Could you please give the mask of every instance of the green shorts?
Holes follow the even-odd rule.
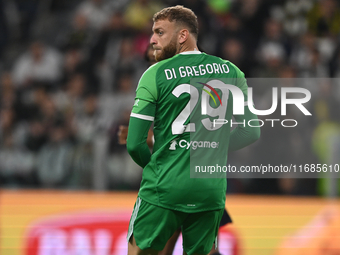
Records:
[[[136,202],[134,208],[130,221],[127,239],[129,241],[132,235],[134,236],[137,246],[143,250],[147,249],[162,250],[169,239],[178,228],[181,227],[183,239],[183,250],[189,255],[196,253],[199,254],[208,254],[210,251],[216,239],[220,222],[224,209],[194,213],[188,213],[167,209],[150,204],[138,197]]]

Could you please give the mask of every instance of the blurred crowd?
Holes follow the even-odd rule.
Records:
[[[166,6],[180,4],[192,9],[199,18],[199,35],[198,42],[200,50],[231,61],[243,71],[254,89],[254,100],[258,108],[269,109],[271,100],[271,87],[264,82],[255,82],[259,78],[278,78],[286,82],[277,86],[296,86],[308,88],[312,94],[312,99],[306,106],[313,113],[312,117],[301,118],[301,113],[295,107],[288,111],[287,117],[300,120],[297,128],[289,129],[278,126],[273,128],[269,125],[263,126],[261,140],[248,148],[230,155],[229,160],[231,164],[238,165],[269,163],[274,164],[337,163],[340,135],[339,121],[340,91],[337,79],[340,75],[340,1],[329,0],[161,0],[0,0],[0,188],[49,188],[106,190],[119,189],[138,189],[142,171],[130,158],[124,145],[118,145],[117,132],[119,125],[127,125],[134,98],[138,80],[149,64],[145,55],[151,33],[152,17],[155,12]],[[325,184],[316,178],[298,179],[288,176],[283,179],[233,179],[228,182],[230,192],[307,195],[323,194]],[[280,120],[279,111],[276,117]]]

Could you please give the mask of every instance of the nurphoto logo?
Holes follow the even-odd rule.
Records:
[[[204,85],[207,89],[203,89],[201,103],[202,115],[208,115],[212,117],[219,117],[224,115],[219,113],[225,113],[230,93],[233,98],[233,115],[244,115],[244,106],[248,105],[249,110],[254,114],[260,116],[267,116],[273,113],[277,110],[279,98],[281,99],[281,116],[287,116],[287,105],[294,105],[306,116],[311,116],[312,114],[308,111],[304,105],[310,101],[311,97],[310,91],[304,88],[294,87],[282,87],[280,90],[280,95],[278,88],[274,87],[272,89],[272,104],[269,109],[263,110],[255,109],[253,98],[253,89],[249,86],[247,90],[248,94],[248,100],[245,102],[244,92],[238,87],[234,85],[224,83],[219,80],[212,80],[206,83],[200,82],[199,83]],[[262,127],[266,122],[270,123],[273,128],[278,121],[284,127],[295,127],[299,123],[294,119],[253,119],[248,121],[248,126],[253,127]],[[231,120],[227,120],[223,118],[214,118],[212,125],[214,129],[228,123],[233,127],[233,124],[246,125],[246,122],[234,122]],[[211,91],[216,95],[220,102],[219,106],[215,108],[210,105],[209,99],[212,98],[216,106],[217,104]],[[299,95],[300,98],[289,98],[289,95]],[[221,98],[215,89],[219,89],[222,93]],[[260,123],[257,125],[252,125],[255,123]]]

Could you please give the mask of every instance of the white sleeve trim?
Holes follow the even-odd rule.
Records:
[[[154,117],[140,114],[135,113],[131,113],[130,116],[133,117],[141,119],[150,121],[154,121]]]

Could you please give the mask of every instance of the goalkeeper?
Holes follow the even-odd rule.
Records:
[[[225,206],[226,178],[210,178],[203,174],[197,176],[193,171],[194,164],[200,165],[207,164],[224,166],[227,162],[228,149],[235,150],[251,144],[259,138],[260,132],[259,128],[240,125],[230,133],[230,125],[213,125],[213,118],[232,120],[234,101],[247,100],[247,85],[242,72],[234,65],[228,61],[200,52],[197,47],[198,24],[196,15],[189,9],[179,6],[165,8],[154,15],[153,34],[150,41],[153,46],[157,63],[150,67],[141,77],[136,93],[136,100],[130,116],[127,149],[134,161],[143,168],[143,176],[137,200],[130,221],[127,239],[128,239],[128,255],[147,254],[157,254],[180,226],[183,237],[184,254],[208,254],[217,236],[218,228]],[[251,119],[258,119],[249,110],[245,102],[242,106],[244,114],[234,116],[237,122],[244,123]],[[152,155],[146,142],[148,133],[152,122],[155,140]],[[196,150],[190,148],[191,141],[210,146],[200,146]],[[241,92],[236,98],[229,90]]]

